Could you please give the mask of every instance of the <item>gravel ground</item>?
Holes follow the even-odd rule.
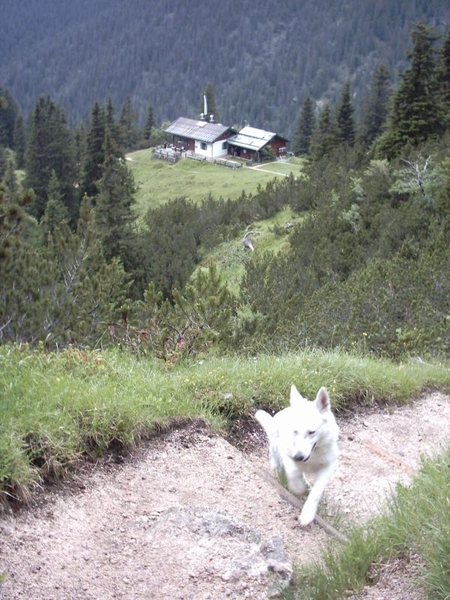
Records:
[[[101,462],[88,472],[81,472],[69,482],[40,492],[29,509],[0,518],[0,572],[7,572],[7,579],[0,589],[1,600],[167,600],[267,599],[290,580],[293,565],[307,562],[318,555],[328,535],[316,524],[301,530],[297,524],[298,511],[279,497],[275,489],[257,473],[260,468],[268,468],[267,443],[257,424],[247,428],[236,444],[209,433],[201,424],[191,424],[154,439],[120,464]],[[450,441],[450,397],[433,393],[410,406],[355,415],[340,420],[340,464],[328,487],[320,512],[327,519],[339,510],[352,522],[361,522],[377,512],[398,481],[407,482],[411,474],[419,468],[421,455],[432,455]],[[352,600],[424,600],[413,585],[414,563],[395,561],[386,567],[378,584],[354,596]]]

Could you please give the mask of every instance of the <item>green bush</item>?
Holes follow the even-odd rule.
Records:
[[[447,248],[443,247],[434,252],[425,254],[417,261],[398,257],[392,261],[375,260],[366,268],[352,275],[345,283],[326,286],[314,294],[306,302],[297,324],[302,336],[313,344],[329,347],[357,348],[374,353],[395,356],[418,354],[446,356],[450,348],[450,260]]]

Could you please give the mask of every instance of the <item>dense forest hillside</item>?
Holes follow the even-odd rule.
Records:
[[[25,116],[31,111],[40,95],[49,94],[63,106],[71,122],[77,123],[88,118],[94,101],[104,103],[110,96],[117,107],[130,97],[142,123],[149,105],[154,106],[156,124],[184,115],[193,117],[199,112],[203,91],[209,82],[214,86],[220,121],[241,126],[246,120],[257,126],[291,135],[303,99],[309,94],[314,100],[336,99],[344,82],[350,77],[357,110],[366,93],[373,71],[382,63],[387,65],[393,84],[404,67],[412,22],[420,21],[443,31],[450,21],[450,6],[447,0],[351,0],[336,2],[325,0],[224,0],[152,0],[130,0],[73,0],[67,3],[56,0],[23,0],[16,2],[0,0],[0,83],[13,94]]]
[[[74,126],[63,107],[48,94],[41,96],[25,122],[10,91],[0,88],[0,343],[18,342],[55,348],[118,345],[153,354],[167,361],[205,352],[212,346],[226,352],[283,352],[305,346],[359,348],[381,355],[447,356],[450,349],[450,28],[446,28],[438,44],[439,30],[417,22],[409,31],[410,41],[396,85],[389,82],[386,65],[375,67],[360,118],[349,78],[340,86],[337,101],[325,101],[315,112],[310,95],[303,100],[292,140],[292,174],[251,191],[245,187],[238,197],[214,197],[206,177],[208,165],[196,162],[203,175],[203,196],[194,202],[191,197],[191,179],[162,206],[149,197],[136,223],[136,193],[140,182],[132,176],[130,151],[140,147],[154,157],[151,146],[165,139],[163,130],[148,120],[143,130],[136,127],[130,97],[118,114],[110,97],[104,105],[94,101],[89,122]],[[270,232],[284,250],[274,254],[255,241],[256,250],[247,252],[247,235],[263,235],[257,224],[280,213],[292,221],[285,227],[273,222]],[[231,265],[228,249],[235,243],[243,273],[238,286],[229,287],[222,268]],[[217,177],[234,179],[234,169]],[[255,89],[254,100],[266,96]],[[242,167],[255,168],[247,160]]]

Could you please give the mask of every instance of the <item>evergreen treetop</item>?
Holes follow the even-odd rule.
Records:
[[[415,146],[433,136],[442,134],[444,130],[443,108],[440,101],[439,84],[436,75],[436,51],[433,44],[438,38],[429,27],[420,23],[415,25],[410,37],[414,45],[408,56],[411,66],[405,70],[393,98],[393,103],[386,132],[381,138],[377,147],[379,152],[390,157],[397,156],[402,147],[409,143]]]

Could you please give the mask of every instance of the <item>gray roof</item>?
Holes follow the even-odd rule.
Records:
[[[226,132],[230,130],[233,131],[230,127],[219,124],[206,121],[189,119],[190,118],[178,117],[165,131],[168,133],[186,138],[194,139],[199,141],[212,143],[219,138]]]
[[[275,137],[282,137],[273,132],[270,132],[252,127],[246,126],[236,135],[229,138],[228,142],[235,146],[246,148],[256,151],[260,150]]]

